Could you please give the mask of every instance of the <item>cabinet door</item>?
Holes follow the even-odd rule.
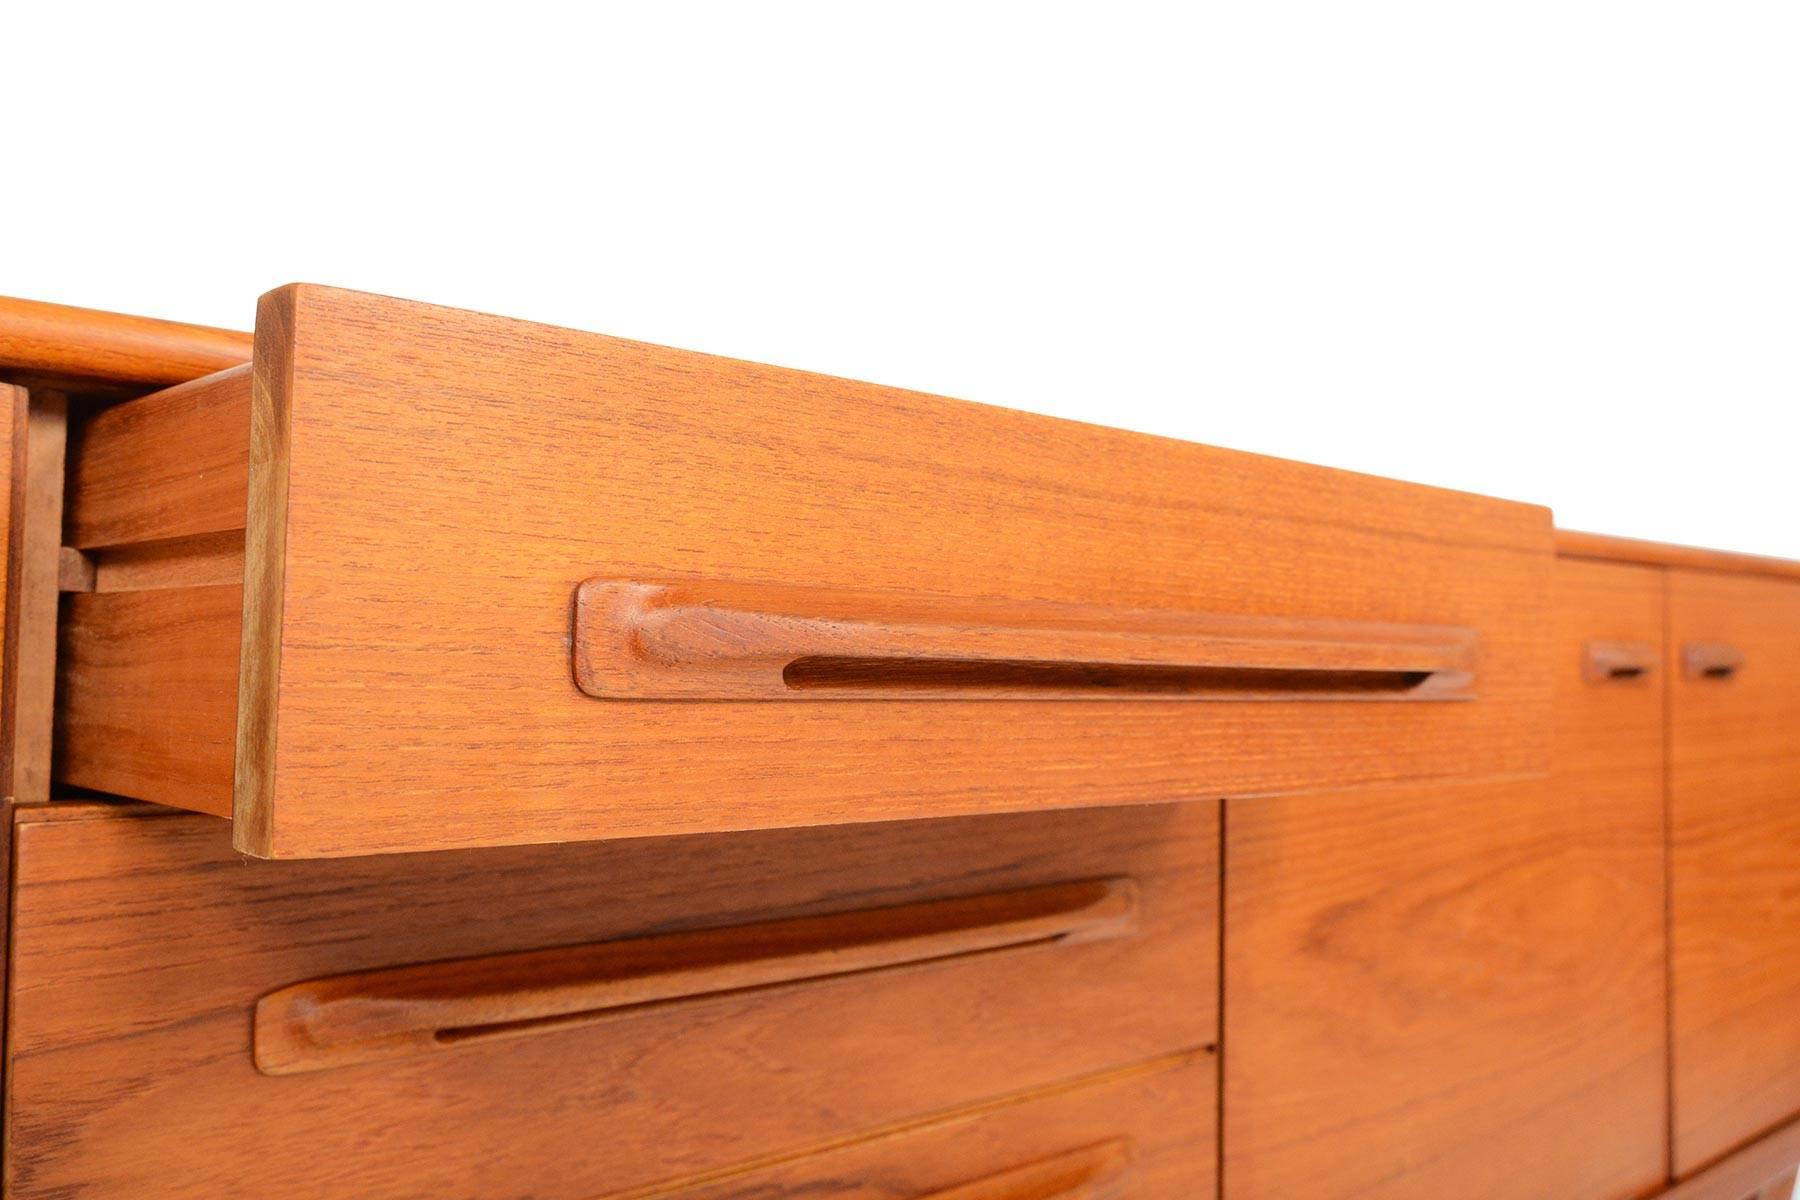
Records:
[[[1555,766],[1549,778],[1229,802],[1227,815],[1224,1049],[1224,1195],[1239,1197],[1493,1198],[1602,1200],[1654,1191],[1664,1178],[1666,1100],[1661,638],[1663,585],[1655,569],[1569,562],[1557,567]]]
[[[1671,689],[1672,951],[1675,1163],[1679,1173],[1688,1173],[1800,1111],[1800,583],[1695,570],[1670,573],[1670,652],[1681,664]]]

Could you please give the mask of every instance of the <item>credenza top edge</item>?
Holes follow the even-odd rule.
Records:
[[[1556,528],[1555,533],[1556,553],[1562,557],[1800,580],[1800,561],[1751,554],[1672,544]]]

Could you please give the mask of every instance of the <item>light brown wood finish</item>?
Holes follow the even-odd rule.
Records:
[[[64,534],[65,544],[84,550],[244,530],[248,479],[250,364],[104,409],[81,424],[69,456],[69,505]]]
[[[14,650],[11,796],[24,803],[47,801],[51,790],[61,538],[68,406],[66,397],[59,392],[42,391],[31,394],[26,431],[24,507],[11,518],[20,525],[20,557]]]
[[[0,378],[27,378],[33,381],[102,381],[151,387],[182,382],[249,361],[252,338],[244,333],[34,301],[0,297]]]
[[[1732,1200],[1753,1195],[1800,1160],[1800,1119],[1779,1127],[1703,1169],[1668,1190],[1659,1200]]]
[[[731,1172],[715,1180],[664,1191],[612,1197],[608,1200],[645,1200],[652,1194],[672,1200],[771,1200],[775,1197],[828,1196],[835,1200],[1212,1200],[1216,1195],[1214,1063],[1208,1055],[1140,1066],[1022,1101],[1004,1101],[780,1163]]]
[[[73,593],[64,603],[57,658],[55,776],[61,783],[228,816],[231,810],[248,473],[251,366],[247,364],[104,409],[78,425],[68,464],[70,505],[63,528],[62,588]]]
[[[1548,575],[1549,524],[1542,510],[596,336],[321,288],[296,287],[267,298],[259,314],[243,662],[235,792],[240,848],[262,856],[330,855],[1106,804],[1454,775],[1528,773],[1545,764],[1548,680],[1537,642]],[[568,642],[575,587],[596,576],[695,579],[1223,614],[1466,626],[1477,631],[1480,699],[1465,705],[982,704],[664,704],[594,700],[572,683]]]
[[[1800,561],[1558,529],[1555,534],[1557,554],[1565,557],[1770,577],[1800,580]]]
[[[0,383],[0,947],[10,947],[14,738],[14,695],[16,662],[18,597],[24,529],[18,518],[25,506],[27,468],[25,458],[28,435],[28,395],[24,389]],[[6,1024],[8,955],[0,954],[0,1097],[4,1096],[7,1065],[3,1049]],[[4,1174],[4,1149],[0,1142],[0,1181]]]
[[[1592,640],[1658,644],[1662,633],[1662,591],[1655,570],[1568,562],[1557,567],[1556,665],[1558,736],[1553,777],[1547,781],[1355,791],[1318,796],[1228,802],[1226,824],[1223,1190],[1227,1196],[1382,1197],[1386,1200],[1441,1197],[1605,1200],[1648,1194],[1665,1176],[1664,872],[1661,749],[1663,670],[1593,682],[1584,649]]]
[[[239,670],[235,639],[219,633],[236,629],[243,605],[242,586],[223,585],[106,593],[76,593],[66,596],[57,650],[55,775],[58,782],[228,817],[232,811],[233,730]]]
[[[1216,1037],[1218,805],[1198,802],[812,830],[272,864],[244,862],[231,852],[224,824],[190,814],[122,815],[75,804],[32,810],[18,824],[12,1070],[7,1149],[15,1197],[214,1197],[254,1178],[261,1193],[329,1199],[402,1194],[588,1199],[793,1156],[883,1127],[1211,1044]],[[1077,944],[1058,944],[621,1012],[601,1021],[335,1070],[277,1077],[259,1073],[251,1055],[252,1013],[259,998],[300,981],[365,970],[867,909],[1111,877],[1136,881],[1139,932]],[[1028,1138],[983,1166],[958,1157],[923,1192],[1143,1129],[1143,1122],[1047,1144]],[[1184,1143],[1202,1131],[1189,1123],[1165,1134]]]
[[[1753,1200],[1795,1200],[1797,1178],[1800,1179],[1800,1173],[1793,1168],[1789,1168],[1776,1178],[1758,1190]]]
[[[1100,1200],[1104,1197],[1119,1197],[1124,1189],[1130,1158],[1129,1144],[1119,1139],[1007,1170],[985,1178],[932,1193],[926,1200]]]
[[[1800,734],[1800,582],[1679,569],[1669,573],[1669,654],[1679,656],[1698,646],[1729,646],[1739,665],[1727,674],[1684,671],[1671,681],[1672,943],[1675,1163],[1684,1175],[1800,1111]]]
[[[244,558],[243,530],[237,530],[182,539],[120,546],[101,551],[84,551],[65,546],[61,552],[60,586],[64,592],[128,592],[158,589],[242,585]]]
[[[732,584],[588,580],[575,599],[574,668],[577,685],[596,698],[631,700],[877,699],[1463,699],[1469,696],[1477,637],[1473,630],[1450,627],[1243,617],[1078,605],[989,601]]]
[[[1136,932],[1136,885],[1129,878],[1071,883],[874,909],[795,918],[363,971],[293,984],[260,998],[255,1011],[254,1056],[265,1074],[286,1074],[449,1050],[474,1040],[536,1035],[650,1004],[697,1004],[727,993],[813,984],[854,974],[905,969],[974,955],[1072,945]]]
[[[13,796],[14,694],[18,634],[17,619],[24,531],[21,517],[26,505],[28,422],[28,396],[24,389],[0,383],[0,506],[0,586],[0,800]]]

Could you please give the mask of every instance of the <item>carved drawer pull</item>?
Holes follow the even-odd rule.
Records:
[[[529,1034],[594,1020],[621,1009],[696,1000],[719,994],[807,983],[1031,946],[1080,943],[1129,934],[1136,926],[1137,887],[1129,878],[1087,881],[893,907],[379,969],[301,982],[262,997],[254,1014],[254,1055],[258,1068],[268,1074],[288,1074],[435,1051],[466,1042]]]
[[[1185,613],[1039,602],[946,599],[913,595],[745,585],[592,579],[577,589],[573,634],[574,674],[579,688],[594,697],[624,700],[930,699],[1317,700],[1457,700],[1472,696],[1476,635],[1463,627]]]
[[[932,1194],[920,1200],[1111,1200],[1122,1195],[1130,1161],[1130,1147],[1124,1140],[1115,1140],[1007,1171],[988,1178]]]

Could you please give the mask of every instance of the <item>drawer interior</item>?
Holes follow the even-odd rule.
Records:
[[[248,365],[106,408],[73,423],[68,455],[53,768],[59,783],[225,816],[231,816],[243,599],[245,506],[248,485],[250,369]]]

